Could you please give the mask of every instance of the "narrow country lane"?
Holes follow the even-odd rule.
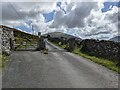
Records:
[[[3,88],[118,88],[118,74],[110,70],[106,69],[106,68],[95,63],[82,57],[76,55],[68,52],[54,45],[47,41],[47,46],[49,50],[48,54],[44,54],[38,51],[14,51],[10,57],[10,59],[7,63],[5,69],[4,67],[2,81]]]

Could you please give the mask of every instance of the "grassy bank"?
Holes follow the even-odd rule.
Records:
[[[109,69],[117,72],[120,73],[120,67],[118,67],[115,65],[117,64],[111,61],[106,59],[100,58],[93,56],[88,55],[81,52],[80,53],[80,48],[75,48],[77,49],[74,49],[73,53],[74,53],[81,56],[86,58],[94,62],[106,67]]]
[[[4,55],[0,54],[0,72],[1,70],[4,66],[7,60],[8,59],[6,55]]]
[[[87,54],[80,52],[80,48],[76,48],[71,52],[73,53],[88,59],[96,63],[106,67],[107,68],[116,72],[120,73],[120,67],[116,66],[116,63],[106,59],[100,58],[93,56],[91,56]],[[56,43],[52,42],[52,43],[60,47],[65,49],[65,45],[61,45],[59,46],[58,43]]]

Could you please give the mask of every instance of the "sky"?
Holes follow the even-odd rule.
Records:
[[[91,0],[91,2],[86,0],[45,0],[41,1],[37,0],[27,0],[26,2],[21,0],[19,0],[19,2],[15,0],[2,0],[2,2],[0,2],[0,7],[2,7],[2,10],[0,10],[2,13],[0,16],[3,19],[0,19],[0,24],[1,24],[16,28],[23,31],[30,33],[36,34],[39,32],[41,32],[43,34],[51,32],[61,32],[65,33],[79,37],[83,39],[90,39],[90,38],[103,40],[107,40],[113,37],[118,36],[119,29],[118,29],[120,25],[120,15],[118,11],[119,7],[120,9],[120,4],[119,0]]]

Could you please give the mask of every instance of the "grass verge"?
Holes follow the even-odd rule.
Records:
[[[7,60],[8,59],[6,55],[4,55],[0,54],[0,71],[1,71],[5,64]]]
[[[109,60],[100,58],[93,56],[88,55],[81,52],[80,53],[80,48],[78,48],[74,49],[74,51],[72,53],[79,55],[90,60],[103,66],[104,66],[109,69],[117,72],[118,73],[120,73],[120,67],[116,66],[117,65],[113,62]]]

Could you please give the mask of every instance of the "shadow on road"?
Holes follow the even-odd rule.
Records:
[[[16,49],[18,50],[14,50],[17,51],[36,51],[36,49]]]
[[[48,50],[48,52],[69,52],[66,50]]]
[[[69,52],[66,50],[60,50],[56,49],[50,50],[48,48],[48,52]],[[19,49],[15,51],[29,51],[34,52],[32,51],[36,52],[34,51],[39,52],[35,49]]]

